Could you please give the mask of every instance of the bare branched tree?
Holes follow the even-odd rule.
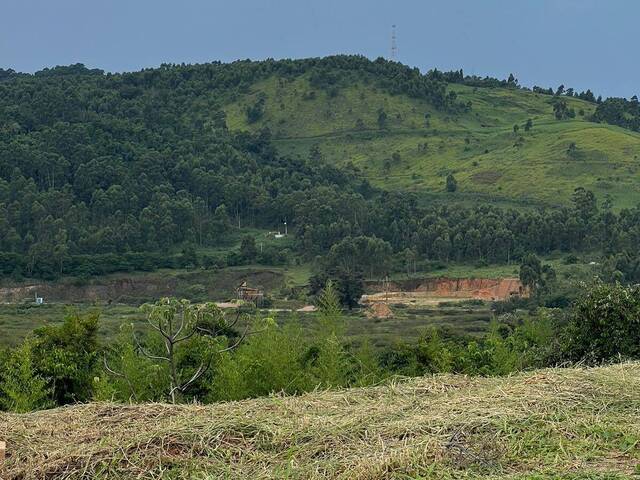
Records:
[[[142,308],[147,315],[147,322],[151,328],[159,333],[164,348],[162,353],[151,352],[138,338],[134,332],[133,337],[140,354],[155,362],[164,362],[168,365],[170,378],[170,387],[168,393],[172,403],[176,403],[178,394],[183,394],[201,378],[210,368],[215,355],[237,348],[243,341],[249,333],[249,323],[248,321],[245,330],[226,346],[221,348],[218,342],[210,342],[209,347],[201,359],[199,365],[192,374],[184,378],[178,367],[176,353],[177,347],[197,334],[213,339],[217,339],[221,337],[229,337],[242,317],[238,310],[233,320],[228,322],[223,312],[214,303],[192,304],[187,300],[178,300],[174,298],[163,298],[155,304],[145,304]],[[125,374],[117,371],[110,367],[105,356],[104,363],[105,369],[109,374],[123,378],[128,382]]]

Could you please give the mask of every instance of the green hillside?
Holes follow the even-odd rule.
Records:
[[[308,73],[292,79],[274,76],[256,83],[224,106],[229,129],[257,131],[267,126],[281,152],[307,158],[312,147],[318,146],[323,159],[339,165],[354,164],[374,185],[388,189],[403,189],[416,192],[425,197],[445,195],[445,177],[452,172],[458,181],[457,199],[485,198],[497,202],[558,204],[566,202],[576,187],[583,186],[603,198],[608,194],[617,207],[635,206],[640,190],[640,134],[614,126],[587,121],[595,110],[596,104],[570,97],[562,97],[577,114],[573,119],[555,120],[552,96],[519,89],[473,87],[449,83],[448,90],[457,92],[458,99],[473,104],[467,113],[452,113],[435,107],[426,100],[401,94],[394,95],[370,82],[360,82],[331,91],[310,85]],[[264,98],[264,115],[254,123],[248,123],[246,109],[260,99]],[[377,118],[381,108],[387,115],[386,126],[381,129]],[[534,126],[526,133],[524,127],[529,118]],[[516,123],[520,128],[517,134],[512,130]],[[568,151],[573,142],[576,150]],[[425,114],[430,116],[427,126]]]

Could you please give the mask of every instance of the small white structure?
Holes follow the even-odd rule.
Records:
[[[35,304],[38,305],[42,305],[44,303],[43,298],[44,297],[38,297],[37,292],[35,294]]]
[[[274,238],[279,239],[283,238],[287,235],[280,233],[276,233],[274,236]]]

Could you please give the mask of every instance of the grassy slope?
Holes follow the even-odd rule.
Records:
[[[255,84],[251,92],[226,104],[228,126],[233,130],[258,129],[269,126],[281,151],[306,157],[312,145],[319,145],[324,156],[329,161],[344,164],[351,162],[359,167],[373,183],[391,189],[399,188],[419,192],[424,198],[453,197],[444,193],[444,177],[453,171],[460,185],[456,199],[469,202],[481,199],[526,206],[532,202],[555,204],[568,200],[575,186],[585,186],[600,195],[610,194],[618,207],[635,205],[640,188],[640,135],[617,127],[586,122],[579,114],[574,120],[557,121],[552,115],[551,97],[522,91],[451,86],[463,100],[471,100],[474,109],[468,114],[453,116],[439,112],[425,102],[399,95],[395,97],[369,85],[360,84],[345,88],[334,99],[318,89],[313,100],[303,98],[311,89],[305,77],[287,83],[274,78]],[[267,94],[265,116],[254,125],[247,125],[244,110],[261,93]],[[516,122],[522,127],[529,117],[533,120],[534,128],[526,134],[521,128],[524,144],[517,147],[513,127]],[[595,105],[568,97],[567,102],[578,111],[583,109],[586,116],[593,111]],[[380,130],[377,124],[377,110],[382,107],[388,115],[388,129]],[[395,151],[401,155],[401,162],[393,164],[388,175],[382,165]],[[574,159],[567,155],[567,147],[574,141],[579,149]],[[424,115],[428,111],[431,115],[430,127],[425,128]],[[364,121],[364,130],[355,129],[357,119]]]
[[[28,480],[37,478],[154,479],[162,478],[305,479],[335,478],[348,479],[636,479],[640,457],[640,364],[631,363],[591,369],[550,369],[503,378],[470,378],[458,375],[419,378],[379,387],[332,392],[317,392],[295,397],[276,397],[204,406],[87,404],[23,415],[0,414],[0,438],[7,439],[9,456],[3,478]]]

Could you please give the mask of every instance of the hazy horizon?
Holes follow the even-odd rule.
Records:
[[[580,90],[589,89],[604,96],[631,96],[637,93],[636,83],[640,74],[640,66],[623,53],[635,35],[635,20],[640,12],[640,4],[627,0],[615,0],[602,4],[594,0],[545,0],[526,4],[495,0],[476,2],[467,0],[422,2],[409,0],[402,3],[329,0],[321,4],[288,0],[238,1],[231,4],[214,1],[192,0],[178,4],[167,0],[140,0],[133,4],[120,0],[97,4],[74,0],[64,0],[54,3],[43,0],[9,0],[0,23],[0,67],[31,73],[46,68],[77,63],[111,72],[134,71],[167,63],[204,63],[214,61],[228,62],[240,59],[293,58],[319,57],[336,54],[361,54],[369,58],[390,57],[391,25],[397,24],[398,61],[424,71],[434,68],[445,70],[463,69],[466,74],[505,78],[512,72],[524,86],[555,87],[560,84]]]

